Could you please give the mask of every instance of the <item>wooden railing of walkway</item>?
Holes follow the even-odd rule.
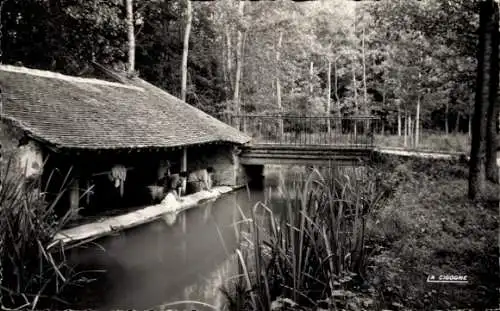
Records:
[[[217,117],[222,121],[242,131],[253,138],[253,144],[271,144],[305,146],[317,145],[324,146],[355,147],[367,148],[375,146],[374,136],[381,124],[379,118],[368,116],[346,117],[299,115],[260,115],[244,114],[240,115],[228,114],[222,114]]]

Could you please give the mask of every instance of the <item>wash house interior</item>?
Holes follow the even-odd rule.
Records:
[[[196,173],[201,171],[212,172],[212,168],[189,167],[186,154],[182,148],[174,151],[153,153],[147,152],[123,153],[105,152],[82,154],[72,160],[66,158],[56,157],[46,163],[44,173],[47,186],[47,194],[54,199],[57,195],[61,185],[66,182],[69,187],[64,196],[60,198],[56,206],[57,213],[62,217],[70,208],[79,208],[79,216],[92,216],[104,214],[112,214],[160,203],[169,191],[175,190],[177,195],[187,195],[207,188],[203,176]],[[184,178],[186,187],[182,188]],[[68,171],[71,177],[66,179]],[[57,163],[57,167],[53,164]]]

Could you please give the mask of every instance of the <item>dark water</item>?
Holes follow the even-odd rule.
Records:
[[[147,309],[169,302],[180,300],[199,300],[216,305],[219,283],[229,275],[232,266],[229,259],[234,252],[237,245],[237,238],[234,223],[242,217],[238,207],[245,211],[263,196],[257,191],[253,191],[249,200],[249,193],[245,189],[224,196],[215,201],[186,211],[179,214],[174,224],[170,225],[162,220],[122,232],[118,235],[104,238],[85,248],[76,250],[70,258],[92,270],[98,267],[108,270],[105,280],[100,274],[100,287],[88,294],[93,296],[93,304],[103,309]],[[206,309],[196,306],[196,310]]]
[[[218,289],[222,282],[236,273],[234,255],[237,244],[237,236],[234,223],[241,219],[241,210],[248,216],[250,210],[257,202],[274,197],[272,207],[278,214],[281,205],[277,197],[283,194],[283,180],[292,181],[296,178],[304,178],[305,168],[289,167],[266,167],[264,189],[244,189],[223,196],[217,200],[189,210],[179,214],[174,224],[170,225],[162,220],[123,232],[118,235],[101,239],[97,243],[73,254],[72,258],[78,262],[93,268],[97,265],[108,271],[106,280],[96,282],[101,286],[88,293],[94,306],[103,309],[147,309],[171,302],[185,300],[201,301],[213,305],[221,304],[220,293]],[[209,310],[199,305],[184,305],[174,306],[179,309],[196,310]]]

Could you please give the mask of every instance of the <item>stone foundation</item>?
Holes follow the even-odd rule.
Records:
[[[203,169],[210,167],[214,167],[214,185],[221,186],[235,186],[245,184],[247,180],[244,168],[240,165],[236,147],[232,145],[209,145],[205,146],[193,147],[187,149],[187,167],[188,171],[192,170]]]

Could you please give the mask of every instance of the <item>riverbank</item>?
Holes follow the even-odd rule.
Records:
[[[387,161],[371,169],[370,175],[383,192],[384,202],[371,210],[364,218],[366,225],[364,232],[364,253],[366,257],[360,266],[344,269],[341,279],[335,278],[337,285],[323,285],[323,294],[320,298],[305,287],[299,287],[314,271],[308,271],[309,276],[298,273],[309,266],[325,269],[314,277],[327,277],[331,270],[324,267],[330,260],[328,242],[322,246],[292,245],[317,234],[321,237],[322,233],[308,227],[307,223],[316,216],[307,212],[306,218],[294,226],[298,232],[306,230],[308,235],[289,240],[285,237],[288,233],[278,230],[279,234],[267,234],[265,229],[257,230],[259,237],[266,246],[262,248],[249,247],[250,256],[242,260],[249,270],[257,265],[267,267],[259,278],[254,272],[239,285],[246,289],[252,284],[254,297],[242,295],[240,291],[233,291],[231,299],[247,300],[248,306],[228,310],[257,310],[256,305],[267,304],[279,310],[313,310],[333,308],[333,303],[340,310],[389,310],[484,309],[497,307],[500,284],[498,260],[499,245],[498,236],[498,222],[499,196],[498,185],[488,184],[485,197],[479,202],[472,203],[466,198],[468,169],[466,163],[458,161],[434,161],[426,158],[410,159],[389,157]],[[426,279],[430,276],[449,275],[467,276],[468,284],[450,284],[428,283]],[[339,251],[353,261],[355,256],[348,244],[337,244],[329,247],[334,253]],[[298,295],[294,300],[293,291],[276,290],[277,285],[296,289]],[[290,261],[279,261],[273,251],[279,252]],[[317,243],[323,242],[322,238],[315,238]],[[311,298],[304,300],[303,294]],[[364,200],[361,194],[357,199]],[[298,296],[302,302],[297,304]]]

